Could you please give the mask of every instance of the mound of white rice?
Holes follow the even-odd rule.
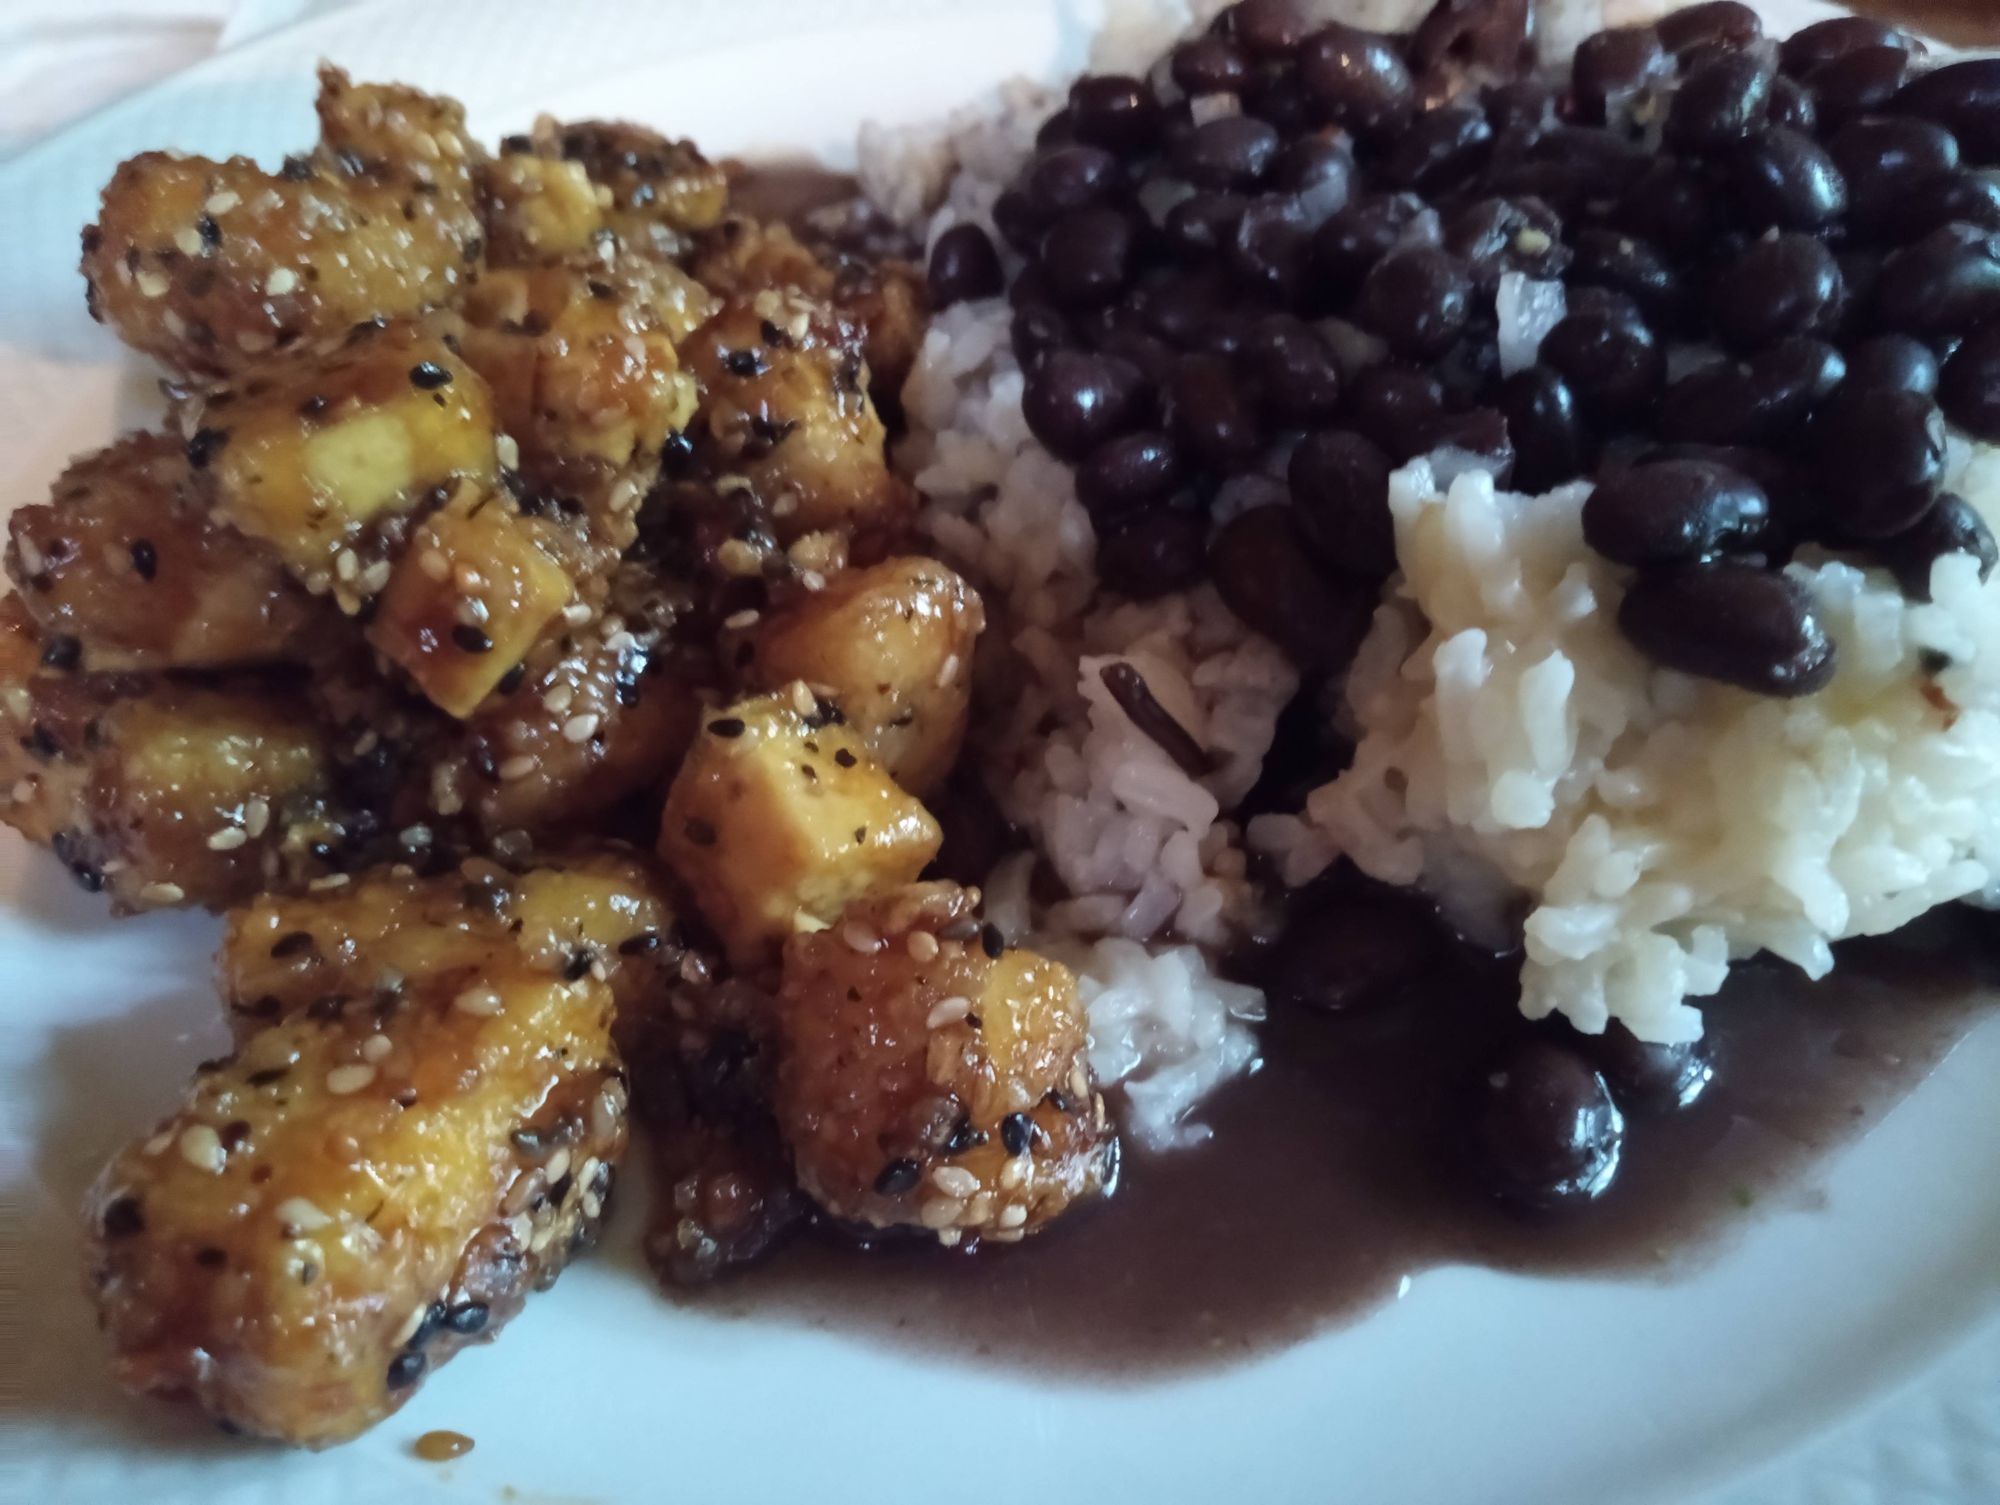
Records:
[[[1715,992],[1733,960],[1767,949],[1818,977],[1832,966],[1831,941],[1892,930],[1944,901],[2000,895],[2000,579],[1983,585],[1970,555],[1947,555],[1934,566],[1931,604],[1909,602],[1885,572],[1810,554],[1790,569],[1814,594],[1837,652],[1837,675],[1824,692],[1797,700],[1776,700],[1655,668],[1622,638],[1614,618],[1627,573],[1589,550],[1581,535],[1582,483],[1536,498],[1497,492],[1486,474],[1464,474],[1442,491],[1422,461],[1394,476],[1391,497],[1401,570],[1351,671],[1344,710],[1358,747],[1352,769],[1310,795],[1302,815],[1253,821],[1252,843],[1280,857],[1287,882],[1303,882],[1342,852],[1382,881],[1430,887],[1469,929],[1492,931],[1525,909],[1522,1008],[1532,1017],[1560,1011],[1586,1031],[1617,1018],[1646,1040],[1692,1039],[1702,1023],[1687,999]],[[1951,484],[1993,518],[2000,462],[1965,453]]]

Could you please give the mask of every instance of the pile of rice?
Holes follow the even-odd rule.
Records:
[[[1458,454],[1410,464],[1391,481],[1399,562],[1334,714],[1358,750],[1352,767],[1291,814],[1258,817],[1247,834],[1221,816],[1253,783],[1297,678],[1277,649],[1239,624],[1208,587],[1139,605],[1098,590],[1091,525],[1066,468],[1027,433],[1004,299],[950,308],[932,326],[903,397],[912,430],[899,459],[928,500],[925,524],[938,549],[981,584],[994,625],[982,650],[979,743],[993,789],[1067,897],[1031,903],[1028,860],[1005,865],[988,887],[995,917],[1076,964],[1090,1011],[1093,1061],[1129,1134],[1156,1149],[1203,1138],[1189,1114],[1213,1088],[1254,1066],[1262,997],[1218,978],[1207,960],[1258,920],[1259,896],[1246,875],[1246,843],[1296,886],[1343,854],[1379,880],[1424,886],[1469,933],[1525,943],[1521,1007],[1596,1031],[1615,1018],[1647,1040],[1690,1039],[1731,961],[1766,949],[1819,976],[1835,939],[1890,930],[1954,898],[2000,902],[2000,593],[1965,555],[1937,563],[1931,604],[1910,602],[1884,572],[1809,553],[1791,567],[1817,598],[1840,665],[1832,686],[1806,700],[1778,701],[1657,669],[1630,647],[1614,624],[1625,573],[1584,546],[1579,521],[1585,483],[1534,498],[1505,494]],[[871,198],[929,241],[961,221],[983,225],[1059,98],[1023,83],[930,133],[864,133],[861,179]],[[1126,661],[1210,755],[1215,772],[1196,781],[1131,724],[1098,680],[1105,664]],[[1097,67],[1141,67],[1222,1],[1125,6],[1100,38]],[[1580,0],[1544,12],[1544,46],[1563,51],[1599,25],[1668,8],[1647,0]],[[2000,526],[2000,459],[1963,448],[1949,484]],[[1414,0],[1329,0],[1329,16],[1390,27],[1427,8]],[[1509,286],[1507,320],[1526,347],[1552,314],[1536,285]]]

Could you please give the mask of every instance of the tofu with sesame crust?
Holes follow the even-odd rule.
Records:
[[[1069,969],[1026,948],[1011,947],[977,917],[978,894],[949,883],[927,883],[868,895],[849,904],[834,927],[787,941],[777,1005],[775,1111],[801,1186],[832,1214],[875,1227],[922,1227],[949,1245],[971,1236],[1007,1242],[1035,1232],[1073,1205],[1107,1190],[1115,1179],[1118,1149],[1086,1064],[1086,1019]]]

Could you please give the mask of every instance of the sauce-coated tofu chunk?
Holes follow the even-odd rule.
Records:
[[[942,832],[923,806],[897,785],[830,706],[820,706],[802,684],[783,692],[742,702],[707,720],[672,785],[662,817],[659,846],[739,965],[755,965],[800,927],[833,922],[851,899],[872,890],[909,882],[937,853]]]
[[[880,1226],[919,1225],[952,1245],[968,1234],[1007,1242],[1033,1232],[1080,1199],[1102,1191],[1116,1173],[1116,1145],[1086,1068],[1086,1022],[1070,970],[1030,949],[1004,946],[995,930],[976,921],[976,894],[947,883],[926,883],[857,900],[830,930],[794,936],[786,945],[778,1010],[777,1115],[803,1189],[836,1216]]]

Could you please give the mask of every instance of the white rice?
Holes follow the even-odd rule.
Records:
[[[1620,634],[1614,616],[1628,574],[1587,548],[1579,524],[1587,483],[1531,498],[1497,492],[1486,474],[1465,474],[1442,491],[1423,461],[1396,473],[1391,494],[1401,569],[1348,678],[1343,716],[1358,745],[1352,768],[1311,794],[1301,815],[1254,820],[1252,843],[1280,858],[1287,883],[1303,882],[1342,852],[1382,881],[1429,887],[1469,930],[1504,932],[1509,914],[1525,908],[1522,1009],[1533,1018],[1559,1011],[1588,1032],[1618,1018],[1645,1040],[1685,1040],[1701,1033],[1700,1013],[1686,1001],[1715,992],[1733,960],[1766,949],[1818,977],[1831,968],[1833,940],[1894,930],[1935,905],[1962,898],[2000,899],[2000,581],[1982,585],[1970,555],[1946,555],[1933,568],[1933,603],[1909,602],[1886,572],[1808,553],[1789,572],[1812,591],[1838,656],[1832,685],[1813,696],[1783,701],[1653,668]],[[1994,519],[2000,460],[1960,453],[1951,485]]]

